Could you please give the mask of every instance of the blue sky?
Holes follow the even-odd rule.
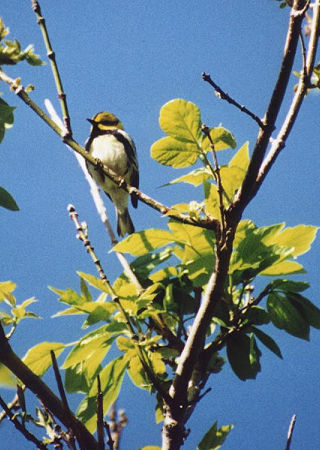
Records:
[[[195,102],[201,109],[203,122],[211,126],[221,124],[233,132],[239,147],[249,139],[251,150],[258,130],[256,124],[249,118],[215,96],[211,88],[200,79],[204,70],[227,92],[260,116],[264,113],[281,61],[289,9],[281,11],[274,0],[213,0],[160,2],[155,0],[79,1],[43,0],[41,4],[60,69],[71,115],[74,137],[83,144],[89,133],[87,118],[102,110],[109,110],[118,115],[136,143],[140,166],[141,189],[161,202],[171,204],[198,197],[202,194],[189,186],[158,188],[184,172],[162,167],[150,158],[150,145],[163,135],[158,124],[159,110],[165,102],[179,97]],[[8,131],[0,149],[1,184],[14,196],[21,210],[17,213],[1,210],[1,281],[10,279],[19,284],[16,292],[19,302],[34,295],[39,301],[33,308],[44,320],[22,323],[13,340],[14,349],[22,356],[30,346],[44,340],[68,342],[75,340],[82,332],[79,319],[49,318],[61,308],[47,286],[78,289],[76,270],[94,273],[94,269],[79,241],[75,239],[75,231],[66,211],[68,203],[74,203],[82,219],[88,221],[90,237],[110,279],[114,279],[121,270],[113,255],[108,254],[110,244],[93,206],[87,185],[74,157],[51,131],[3,85],[0,89],[5,100],[16,107],[14,127]],[[223,448],[234,450],[284,448],[287,430],[292,414],[298,414],[292,449],[320,449],[319,427],[320,401],[318,352],[320,341],[320,333],[312,330],[310,343],[296,339],[272,328],[271,333],[281,347],[284,361],[265,350],[262,359],[262,371],[255,381],[241,382],[227,367],[208,384],[213,388],[202,402],[190,422],[191,434],[184,448],[192,450],[213,422],[236,425]],[[285,221],[290,227],[302,223],[320,225],[319,202],[319,95],[312,93],[306,100],[285,148],[262,189],[244,214],[260,226]],[[153,399],[132,387],[127,380],[117,405],[126,409],[130,421],[123,435],[122,450],[132,450],[148,444],[160,445],[159,427],[153,426]],[[2,0],[1,16],[11,31],[10,38],[17,38],[24,46],[33,43],[38,54],[45,60],[45,49],[30,3],[19,0]],[[36,89],[32,96],[41,106],[47,97],[59,108],[49,64],[35,68],[23,64],[7,69],[12,77],[21,76],[23,85],[33,83]],[[308,274],[297,277],[312,282],[307,296],[319,306],[319,238],[309,253],[300,258]],[[150,227],[166,228],[166,219],[141,203],[131,214],[137,230]],[[2,424],[0,428],[1,450],[34,448],[20,439],[11,424]],[[292,93],[294,79],[290,86],[281,115],[285,115]],[[107,203],[110,219],[115,223],[113,208]]]

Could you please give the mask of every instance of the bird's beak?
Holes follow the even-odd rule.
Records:
[[[90,125],[95,125],[95,121],[93,119],[89,119],[88,117],[87,121],[88,121],[92,124]]]

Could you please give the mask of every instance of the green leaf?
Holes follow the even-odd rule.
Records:
[[[103,406],[104,414],[107,414],[111,406],[118,397],[127,365],[127,361],[123,357],[119,357],[109,363],[100,373],[101,388],[103,396]],[[86,426],[92,434],[96,429],[96,405],[97,385],[97,381],[95,381],[87,397],[81,402],[77,411],[77,416]]]
[[[320,329],[320,309],[313,304],[313,303],[303,296],[297,293],[289,293],[288,296],[293,303],[296,308],[300,311],[303,316],[310,325],[315,328]]]
[[[290,280],[288,279],[277,279],[270,282],[268,286],[273,290],[279,290],[285,292],[300,292],[305,290],[311,285],[307,282]]]
[[[81,278],[82,279],[86,280],[89,284],[99,290],[107,293],[110,294],[110,290],[107,284],[102,280],[101,279],[90,274],[85,273],[80,271],[77,271],[77,273]],[[89,297],[87,298],[90,298],[90,294]]]
[[[0,282],[0,302],[3,301],[7,301],[11,306],[15,307],[16,305],[16,299],[14,295],[12,295],[12,293],[16,288],[17,287],[16,283],[15,283],[11,281],[6,281],[4,282]]]
[[[51,350],[55,352],[56,359],[64,349],[65,345],[61,343],[51,342],[43,342],[29,349],[23,359],[24,363],[37,375],[42,376],[52,364],[52,361],[50,353]]]
[[[145,280],[152,271],[160,264],[164,262],[169,259],[172,254],[172,247],[168,247],[158,252],[150,253],[141,256],[135,259],[130,265],[136,275],[142,279]]]
[[[1,97],[0,99],[0,144],[4,137],[5,131],[5,130],[11,127],[14,121],[14,117],[13,112],[15,109],[15,107],[12,107],[7,104]]]
[[[65,369],[72,366],[89,358],[99,349],[105,349],[105,355],[110,347],[114,339],[123,331],[122,327],[118,330],[112,333],[108,332],[108,326],[104,326],[100,328],[89,333],[82,338],[73,348],[67,357],[61,368]]]
[[[168,231],[159,229],[150,229],[143,231],[129,235],[127,238],[120,242],[112,248],[112,251],[128,253],[135,256],[138,256],[146,254],[152,251],[157,248],[161,247],[169,243],[174,242],[174,238],[173,234]]]
[[[236,141],[234,135],[228,130],[222,127],[211,128],[209,132],[211,139],[214,145],[214,150],[223,150],[228,148],[232,148],[232,149],[236,148]],[[204,151],[211,151],[211,146],[210,148],[211,143],[208,137],[204,135],[201,146]]]
[[[270,319],[267,312],[262,308],[258,306],[252,306],[246,315],[246,318],[250,323],[258,325],[266,324],[270,322]]]
[[[0,187],[0,206],[13,211],[17,211],[20,209],[19,208],[16,202],[9,192],[4,189],[5,188]]]
[[[227,425],[217,428],[217,422],[215,422],[208,431],[203,437],[201,441],[197,446],[197,450],[215,450],[219,449],[226,439],[229,432],[233,429],[234,425]]]
[[[197,144],[201,136],[201,116],[199,108],[192,102],[181,99],[174,99],[165,104],[160,111],[159,124],[163,131],[170,136],[181,141],[189,142]]]
[[[206,181],[210,179],[212,179],[212,174],[211,172],[208,168],[204,167],[203,168],[199,168],[192,171],[187,174],[177,178],[163,186],[165,186],[178,183],[181,182],[187,183],[196,186],[198,186]]]
[[[251,328],[256,337],[258,338],[260,342],[266,346],[266,347],[280,358],[282,359],[282,356],[281,351],[279,347],[275,341],[268,335],[259,329],[253,326]]]
[[[269,238],[269,242],[272,244],[275,244],[279,246],[292,247],[292,256],[297,256],[307,252],[310,248],[312,243],[315,239],[318,228],[314,226],[306,225],[299,225],[292,228],[289,227],[278,233],[274,236]]]
[[[309,341],[309,325],[305,319],[298,310],[292,303],[288,297],[283,296],[276,292],[272,292],[274,293],[269,294],[267,301],[267,307],[269,314],[271,320],[276,327],[280,329],[283,329],[292,335]]]
[[[175,139],[169,136],[170,137],[164,137],[158,140],[152,145],[151,150],[151,157],[162,165],[171,166],[175,168],[181,168],[188,167],[192,165],[197,161],[199,154],[199,150],[196,144]]]
[[[292,274],[305,273],[305,270],[304,270],[302,265],[295,261],[281,261],[278,263],[276,263],[262,271],[261,270],[261,275],[270,276],[287,275]]]
[[[261,369],[259,359],[261,354],[257,346],[255,341],[242,332],[238,332],[238,333],[230,337],[227,341],[227,353],[228,359],[233,370],[236,375],[242,380],[251,379],[255,379],[257,374]]]
[[[245,172],[246,172],[250,162],[249,153],[249,144],[247,141],[237,152],[230,161],[228,165],[230,167],[237,167],[241,169]]]
[[[17,381],[16,377],[13,374],[4,364],[0,363],[0,386],[3,387],[16,389],[17,385]]]

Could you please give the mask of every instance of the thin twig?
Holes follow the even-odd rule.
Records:
[[[202,79],[213,87],[218,95],[218,97],[224,100],[238,108],[240,111],[246,114],[251,117],[254,121],[256,121],[260,128],[264,129],[266,125],[263,122],[259,117],[243,105],[240,104],[225,92],[212,80],[210,75],[204,72],[202,74]]]
[[[108,440],[107,443],[109,447],[109,450],[114,450],[114,442],[112,438],[112,434],[111,433],[109,424],[105,421],[104,422],[104,427],[106,431],[108,436]]]
[[[63,385],[60,372],[58,366],[54,351],[50,349],[50,354],[52,362],[52,364],[56,380],[61,399],[66,410],[66,411],[70,411],[70,410],[65,392]]]
[[[210,146],[212,153],[215,166],[214,175],[217,184],[217,188],[219,197],[219,206],[221,219],[222,229],[222,235],[220,238],[224,239],[226,226],[225,219],[225,210],[223,202],[224,189],[222,183],[220,172],[220,168],[218,162],[214,144],[211,136],[209,127],[203,124],[201,128],[203,133],[206,135],[210,143]]]
[[[139,345],[139,338],[134,328],[132,321],[115,292],[113,288],[108,280],[99,260],[89,240],[88,239],[87,232],[79,222],[77,213],[73,205],[69,205],[68,209],[70,217],[74,223],[78,232],[77,237],[81,240],[94,263],[101,279],[104,283],[109,292],[114,303],[116,303],[125,321],[138,354],[141,363],[147,375],[153,384],[155,388],[164,399],[165,397],[169,403],[171,399],[152,370],[149,360],[144,348]],[[137,322],[136,325],[139,329],[140,325]]]
[[[296,415],[294,414],[291,419],[289,427],[287,436],[287,440],[285,450],[290,450],[293,433],[296,421]]]
[[[25,427],[11,411],[11,410],[4,401],[0,395],[0,405],[3,409],[10,420],[18,431],[23,434],[23,435],[27,440],[32,442],[37,445],[37,448],[42,450],[46,450],[47,446],[45,445],[39,440],[33,434],[28,431]]]
[[[103,419],[104,415],[103,410],[103,395],[101,389],[101,382],[99,374],[97,376],[97,400],[96,398],[97,406],[97,429],[98,443],[100,450],[104,450],[104,424]]]
[[[34,10],[43,38],[45,46],[47,51],[47,55],[50,62],[52,71],[54,78],[60,103],[66,131],[66,136],[70,137],[72,136],[71,123],[66,99],[66,95],[63,88],[62,82],[58,68],[56,60],[55,53],[52,48],[44,17],[42,15],[40,7],[39,2],[35,0],[31,0],[33,10]]]

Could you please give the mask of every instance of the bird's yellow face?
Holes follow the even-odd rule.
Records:
[[[99,112],[92,118],[94,119],[88,119],[91,124],[101,130],[115,129],[119,129],[123,130],[123,126],[121,122],[113,113],[109,112]]]

